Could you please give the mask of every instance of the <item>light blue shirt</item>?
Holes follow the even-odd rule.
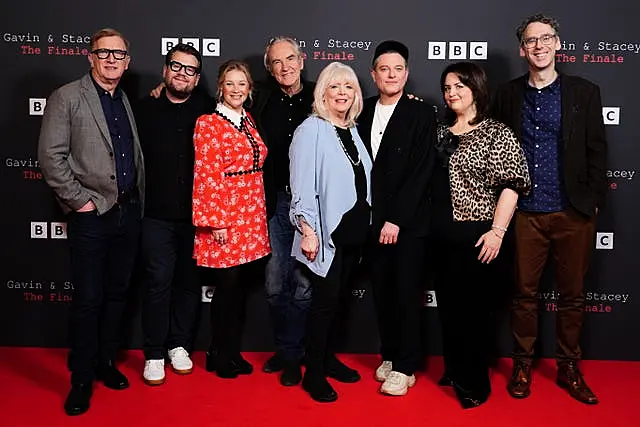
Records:
[[[331,123],[317,116],[310,116],[296,130],[289,150],[290,166],[290,182],[292,197],[290,208],[290,220],[297,229],[293,240],[292,254],[297,260],[307,265],[310,270],[319,276],[326,277],[335,255],[335,247],[331,235],[337,228],[344,214],[355,205],[357,198],[353,168],[341,146],[336,131]],[[318,253],[314,261],[309,261],[301,250],[302,233],[297,217],[301,215],[316,232],[320,245]],[[371,183],[370,176],[372,163],[367,151],[354,126],[350,130],[363,165],[367,181],[367,202],[371,205]]]

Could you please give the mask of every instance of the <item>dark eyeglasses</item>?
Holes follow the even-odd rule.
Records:
[[[169,67],[172,71],[176,72],[180,72],[180,70],[184,69],[185,74],[189,76],[193,76],[199,73],[200,71],[198,67],[191,66],[189,65],[185,65],[177,61],[170,61],[169,63]]]
[[[127,57],[128,53],[126,50],[114,49],[94,49],[91,53],[95,55],[100,59],[107,59],[111,55],[113,55],[114,59],[119,60],[123,60]]]
[[[530,49],[532,49],[536,47],[539,40],[544,46],[548,46],[554,43],[557,35],[555,34],[545,34],[539,37],[533,37],[525,39],[522,42],[523,45]]]

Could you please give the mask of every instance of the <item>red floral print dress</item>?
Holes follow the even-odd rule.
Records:
[[[221,112],[217,111],[212,114],[201,116],[197,121],[194,132],[195,159],[193,197],[193,223],[196,227],[194,254],[197,265],[214,268],[226,268],[244,264],[263,257],[270,253],[267,225],[266,208],[262,168],[267,153],[267,149],[249,115],[243,117],[239,128]],[[214,228],[227,228],[227,242],[221,243],[213,238],[212,232]]]

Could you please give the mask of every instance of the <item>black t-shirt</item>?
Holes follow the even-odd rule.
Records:
[[[357,198],[353,207],[343,215],[339,224],[332,234],[332,238],[336,244],[345,245],[361,245],[365,242],[370,222],[370,206],[366,200],[367,194],[367,181],[363,165],[349,129],[335,127],[338,136],[347,157],[354,171],[354,182]]]

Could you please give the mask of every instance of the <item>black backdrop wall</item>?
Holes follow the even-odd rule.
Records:
[[[166,47],[181,40],[195,44],[204,54],[204,86],[212,86],[220,62],[235,57],[248,61],[255,79],[266,77],[262,61],[263,47],[271,36],[282,34],[296,37],[306,56],[305,76],[312,80],[333,58],[350,64],[358,72],[366,97],[375,93],[368,69],[377,42],[390,38],[403,41],[411,48],[409,90],[441,108],[438,85],[439,74],[449,62],[466,59],[477,60],[487,71],[493,87],[526,71],[526,66],[519,56],[515,28],[524,17],[540,11],[554,15],[560,20],[563,49],[558,56],[560,70],[588,78],[601,86],[610,152],[608,171],[610,188],[608,206],[599,216],[592,265],[586,284],[587,308],[583,345],[586,358],[640,360],[640,309],[640,266],[633,252],[640,242],[636,218],[640,188],[635,184],[640,148],[635,144],[640,130],[640,106],[632,100],[638,95],[637,75],[640,70],[640,35],[637,28],[640,3],[626,0],[597,1],[541,0],[534,4],[498,0],[446,2],[395,0],[297,2],[284,0],[232,2],[159,0],[152,2],[116,0],[94,4],[69,0],[36,0],[3,5],[0,15],[0,94],[0,191],[2,227],[0,281],[0,345],[65,346],[68,305],[74,292],[69,273],[65,221],[40,173],[35,152],[45,100],[55,88],[79,77],[88,70],[87,52],[89,36],[100,27],[116,27],[131,40],[132,63],[123,83],[131,99],[140,98],[159,82]],[[377,334],[369,286],[365,278],[354,284],[351,319],[345,330],[344,351],[376,352]],[[263,291],[258,283],[251,299],[244,349],[267,350],[272,346],[270,325]],[[553,355],[554,305],[557,295],[551,291],[553,274],[549,272],[540,302],[544,313],[541,320],[541,355]],[[440,352],[435,295],[429,291],[425,298],[425,341],[431,354]],[[129,346],[140,346],[138,303],[139,283],[137,279],[132,290],[131,314],[126,327]],[[506,315],[500,344],[506,355],[510,349]],[[198,340],[200,348],[207,342],[206,310]]]

